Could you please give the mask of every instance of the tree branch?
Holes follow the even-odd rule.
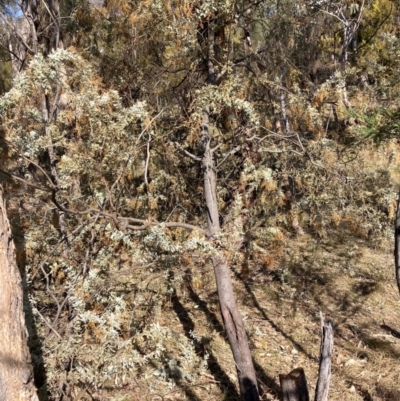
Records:
[[[32,48],[28,45],[24,39],[20,34],[13,24],[10,23],[1,11],[0,13],[0,17],[10,28],[11,29],[13,34],[16,35],[21,42],[29,52],[33,55],[35,55],[35,53]]]
[[[66,208],[59,203],[56,198],[56,192],[57,191],[53,190],[51,199],[58,209],[64,212],[77,215],[96,214],[113,220],[118,227],[118,221],[125,222],[129,222],[143,224],[139,226],[135,226],[127,224],[125,227],[137,230],[142,230],[147,228],[150,226],[158,226],[162,225],[168,228],[175,228],[179,227],[191,230],[197,230],[205,234],[205,230],[197,226],[189,224],[178,222],[165,222],[151,221],[143,219],[133,218],[114,215],[97,209],[91,208],[87,209],[83,211],[79,211],[73,210]]]
[[[199,157],[194,155],[182,147],[179,143],[175,142],[172,143],[176,146],[176,147],[182,151],[188,156],[194,160],[196,161],[200,161],[203,160]]]

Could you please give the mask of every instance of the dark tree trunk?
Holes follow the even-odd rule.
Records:
[[[400,193],[399,191],[399,196],[397,204],[396,218],[395,223],[395,249],[394,253],[395,259],[395,270],[396,280],[399,292],[400,294]]]
[[[279,375],[280,383],[282,391],[282,401],[309,401],[309,395],[306,378],[304,371],[302,368],[295,369],[287,375]]]

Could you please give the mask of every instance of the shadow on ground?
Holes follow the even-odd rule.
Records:
[[[212,326],[215,331],[220,332],[224,332],[224,329],[215,313],[210,310],[206,301],[202,300],[190,285],[188,285],[189,298],[193,301],[204,314],[207,320]],[[280,394],[280,386],[269,376],[268,376],[260,365],[254,362],[254,364],[259,382],[260,394],[263,399],[267,400],[267,393],[271,393],[277,396]],[[215,357],[213,356],[210,360],[210,364],[209,368],[216,379],[221,382],[227,390],[225,394],[228,400],[239,400],[240,398],[235,386],[223,371],[219,365],[214,363]],[[173,307],[179,318],[184,328],[186,335],[189,336],[189,332],[194,329],[194,324],[176,295],[173,301]],[[190,277],[187,277],[186,282],[190,283]],[[200,346],[199,348],[199,353],[203,352]],[[184,315],[187,318],[183,319]]]

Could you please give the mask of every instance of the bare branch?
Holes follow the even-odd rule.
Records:
[[[52,332],[53,331],[60,340],[63,338],[61,336],[52,326],[39,311],[37,308],[35,308],[37,313],[44,322],[49,328]]]
[[[222,165],[225,160],[230,156],[234,154],[239,151],[242,147],[241,145],[240,145],[236,147],[227,152],[222,155],[223,157],[222,161],[218,163],[219,164],[215,167],[217,168],[221,165]]]
[[[196,156],[189,152],[185,149],[178,143],[177,142],[173,142],[173,143],[176,147],[182,151],[188,156],[194,160],[197,161],[201,161],[202,159],[200,157]]]
[[[144,181],[146,186],[150,185],[149,184],[148,179],[148,171],[150,155],[150,143],[152,139],[150,133],[149,136],[147,143],[146,150],[146,160],[145,164]]]
[[[18,31],[14,25],[9,22],[2,12],[0,12],[0,18],[9,26],[12,31],[13,34],[17,36],[20,41],[31,54],[34,55],[35,53],[32,48],[28,45],[22,36]]]
[[[13,174],[7,172],[1,169],[0,170],[0,174],[3,174],[12,179],[22,182],[27,185],[33,188],[46,192],[50,192],[54,190],[53,188],[49,188],[47,187],[43,188],[29,182],[24,179]]]
[[[55,195],[57,191],[53,190],[51,199],[53,203],[57,206],[57,208],[66,213],[74,214],[78,215],[95,214],[99,214],[99,215],[113,220],[118,227],[118,221],[125,222],[129,222],[143,224],[139,226],[125,225],[125,227],[137,230],[142,230],[147,228],[151,226],[158,226],[162,225],[169,228],[175,228],[179,227],[191,230],[197,230],[201,232],[205,233],[205,230],[200,228],[200,227],[189,224],[177,222],[160,222],[134,218],[119,216],[102,211],[97,209],[91,208],[81,211],[72,210],[64,207],[57,200]]]

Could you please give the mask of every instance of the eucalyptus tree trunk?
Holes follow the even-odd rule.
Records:
[[[12,72],[12,77],[13,81],[18,77],[24,66],[27,53],[27,48],[21,43],[23,42],[27,43],[30,37],[30,25],[27,19],[25,17],[16,28],[17,29],[16,33],[8,32],[8,47],[10,55],[11,60]]]
[[[0,299],[0,314],[1,318],[0,331],[0,401],[37,401],[38,399],[33,380],[33,372],[29,349],[27,344],[28,338],[23,307],[23,293],[21,276],[16,261],[15,247],[12,238],[10,226],[6,213],[2,187],[0,186]]]
[[[235,298],[232,285],[231,272],[227,259],[223,252],[218,252],[212,259],[216,281],[221,312],[228,339],[233,355],[236,367],[239,383],[241,398],[244,401],[259,401],[259,396],[256,375],[245,329]],[[217,191],[217,183],[216,170],[211,145],[210,124],[210,110],[208,106],[203,109],[203,120],[201,126],[201,142],[203,153],[202,162],[204,185],[204,193],[207,211],[208,226],[207,235],[211,241],[215,241],[221,233],[219,218]],[[209,27],[208,34],[208,58],[207,62],[208,84],[212,85],[216,85],[216,76],[213,63],[214,57],[214,32],[212,27]]]

